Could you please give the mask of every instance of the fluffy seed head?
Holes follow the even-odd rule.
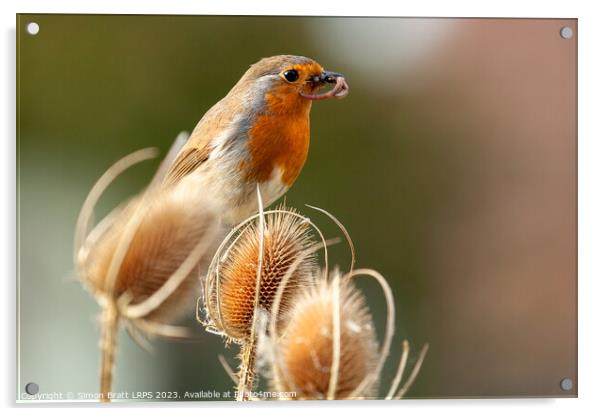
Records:
[[[163,286],[199,245],[204,246],[196,258],[194,266],[174,292],[145,318],[166,323],[176,319],[184,312],[190,310],[199,292],[198,275],[201,270],[205,270],[218,243],[217,217],[211,204],[197,192],[163,191],[136,197],[102,221],[88,237],[78,256],[79,269],[84,282],[98,298],[109,297],[116,299],[125,294],[129,299],[129,305],[136,305],[146,300]],[[126,245],[126,251],[115,278],[113,287],[109,294],[107,276],[119,242],[132,220],[136,223],[134,235]]]
[[[209,319],[209,327],[238,342],[245,342],[250,338],[254,315],[260,252],[261,233],[258,218],[232,237],[232,242],[226,253],[217,253],[216,258],[220,259],[218,266],[208,272],[206,307]],[[265,225],[263,237],[263,256],[259,282],[257,307],[270,312],[280,284],[294,262],[299,261],[283,290],[278,317],[278,326],[282,318],[291,307],[294,296],[309,283],[316,264],[315,255],[307,250],[314,244],[309,224],[292,210],[281,208],[265,213]]]
[[[273,360],[277,360],[276,370],[279,374],[272,374],[272,384],[275,391],[297,391],[297,399],[323,399],[327,396],[332,375],[331,368],[333,361],[333,307],[337,307],[337,297],[334,286],[339,285],[338,301],[340,325],[340,341],[338,378],[334,394],[334,399],[344,399],[349,397],[374,368],[378,355],[378,345],[372,319],[362,294],[348,279],[336,280],[321,280],[303,292],[295,301],[295,305],[290,312],[290,319],[282,336],[276,342]],[[377,385],[373,384],[362,392],[363,396],[372,394]]]

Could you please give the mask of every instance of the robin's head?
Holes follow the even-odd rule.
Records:
[[[317,62],[307,57],[288,55],[279,55],[261,59],[250,67],[238,83],[236,87],[252,88],[256,91],[261,91],[263,97],[280,107],[294,106],[316,100],[322,100],[334,97],[342,98],[348,94],[349,88],[342,74],[327,71]],[[333,87],[322,94],[320,89],[329,85]]]

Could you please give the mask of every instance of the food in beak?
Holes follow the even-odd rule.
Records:
[[[343,76],[337,76],[335,79],[335,84],[332,89],[321,94],[309,94],[302,91],[298,94],[307,99],[314,100],[323,100],[328,99],[333,97],[338,98],[344,98],[349,92],[349,87]],[[331,82],[330,80],[326,82]]]

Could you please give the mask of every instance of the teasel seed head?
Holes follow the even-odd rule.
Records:
[[[282,325],[282,318],[291,307],[294,296],[308,285],[316,265],[315,251],[308,250],[315,242],[312,236],[311,227],[308,221],[292,209],[281,206],[275,210],[264,212],[264,230],[262,234],[259,216],[253,217],[240,225],[240,229],[232,234],[222,246],[225,250],[219,250],[208,273],[205,293],[208,330],[220,333],[237,342],[243,344],[250,340],[255,312],[256,292],[258,296],[257,307],[266,311],[270,311],[280,284],[294,262],[295,268],[288,278],[281,298],[278,318],[278,326]],[[263,258],[260,250],[263,245]],[[258,273],[261,256],[261,269]]]
[[[131,166],[156,156],[156,149],[142,149],[124,157],[110,167],[93,186],[85,200],[77,221],[74,242],[74,259],[78,274],[84,286],[90,290],[102,308],[100,324],[101,328],[100,347],[101,351],[100,400],[109,402],[114,370],[118,325],[123,322],[135,341],[143,344],[139,332],[174,337],[187,336],[187,329],[169,324],[193,304],[199,290],[198,273],[205,269],[219,240],[220,224],[216,209],[200,190],[174,188],[169,190],[158,187],[167,168],[187,138],[187,134],[180,134],[149,185],[141,194],[115,209],[91,229],[93,212],[100,197],[114,179]]]
[[[347,399],[373,370],[379,354],[375,329],[363,295],[349,279],[343,279],[336,270],[331,280],[319,279],[296,298],[294,307],[288,313],[288,323],[281,337],[271,337],[275,344],[272,359],[275,365],[271,374],[271,382],[275,391],[296,391],[296,399],[324,399],[329,397],[329,389],[333,399]],[[376,383],[372,383],[361,392],[365,395],[371,395],[376,389]],[[335,370],[337,374],[333,374],[333,360],[338,360]]]
[[[126,168],[155,154],[147,148],[127,156],[111,167],[96,184],[82,208],[76,234],[76,265],[80,279],[102,305],[111,302],[119,302],[121,318],[131,318],[138,321],[168,323],[178,318],[185,312],[190,311],[199,292],[198,275],[206,269],[223,234],[215,206],[200,190],[178,189],[165,190],[152,184],[147,189],[112,211],[88,233],[87,224],[95,204],[107,185]],[[94,189],[101,184],[99,191]]]

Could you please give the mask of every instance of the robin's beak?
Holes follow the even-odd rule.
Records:
[[[342,74],[334,72],[327,71],[323,71],[319,76],[320,82],[327,83],[336,83],[337,78],[345,78]]]
[[[323,71],[318,75],[314,76],[311,80],[313,83],[322,85],[329,84],[335,84],[331,90],[321,94],[309,94],[302,91],[298,94],[307,99],[314,100],[325,100],[333,97],[338,98],[343,98],[349,93],[349,87],[343,75],[339,73],[327,71]]]

